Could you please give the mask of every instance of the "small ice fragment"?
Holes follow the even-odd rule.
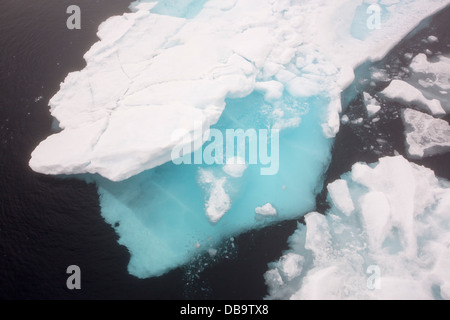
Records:
[[[361,125],[363,123],[364,119],[363,118],[360,118],[356,119],[350,122],[353,124],[356,125]]]
[[[427,39],[428,42],[430,43],[434,43],[438,42],[438,38],[436,36],[430,35]]]
[[[411,60],[413,58],[413,54],[411,53],[405,53],[404,57],[409,60]]]
[[[349,117],[347,115],[343,115],[341,119],[341,123],[344,125],[348,123],[349,121]]]
[[[212,248],[210,248],[209,250],[208,248],[208,252],[210,256],[211,257],[215,257],[217,254],[217,250]]]
[[[273,216],[277,215],[277,210],[269,203],[268,203],[261,207],[257,207],[255,210],[255,213],[262,216]]]

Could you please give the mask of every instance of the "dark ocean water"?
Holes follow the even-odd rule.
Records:
[[[28,166],[30,155],[37,144],[51,134],[52,120],[48,111],[48,101],[58,90],[67,73],[82,69],[85,65],[82,55],[97,41],[96,32],[99,24],[110,16],[125,13],[131,0],[2,0],[0,4],[0,243],[0,299],[261,299],[267,294],[263,276],[268,262],[278,259],[287,245],[286,241],[296,228],[298,222],[290,221],[262,230],[245,234],[236,239],[237,248],[232,259],[221,261],[199,272],[200,263],[195,262],[158,278],[141,280],[129,275],[127,271],[129,255],[125,247],[119,245],[114,231],[101,217],[96,187],[78,180],[49,177],[32,172]],[[380,153],[364,150],[364,146],[372,133],[359,131],[350,127],[344,127],[337,137],[332,163],[327,180],[333,179],[349,169],[355,161],[376,161],[379,156],[392,153],[394,149],[402,150],[402,128],[397,118],[387,117],[381,129],[392,138],[390,143],[393,147]],[[442,53],[448,49],[450,9],[433,19],[422,33],[433,32],[446,40],[440,43]],[[82,290],[69,291],[66,287],[67,267],[74,264],[81,267]],[[73,4],[81,6],[82,30],[66,29],[67,7]],[[428,165],[441,172],[441,176],[449,175],[449,158],[444,156],[429,161]],[[404,49],[420,42],[420,32],[396,49],[398,55]],[[348,112],[357,112],[362,102],[357,98],[349,102]],[[188,276],[194,270],[199,277]],[[349,88],[359,91],[365,88]],[[319,198],[319,207],[324,200]]]

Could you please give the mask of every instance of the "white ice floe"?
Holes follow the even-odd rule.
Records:
[[[437,57],[437,61],[433,62],[429,62],[425,54],[421,53],[416,56],[411,62],[410,67],[414,73],[421,73],[433,77],[434,79],[427,78],[430,80],[427,86],[435,85],[442,90],[450,90],[450,58],[443,56]]]
[[[132,12],[110,18],[99,26],[99,39],[84,56],[87,64],[83,70],[69,74],[50,103],[51,114],[59,121],[62,131],[47,138],[33,151],[30,165],[33,170],[47,174],[97,173],[113,181],[124,180],[145,170],[156,167],[171,160],[171,150],[200,126],[205,130],[217,122],[225,107],[225,99],[247,96],[256,89],[263,91],[267,100],[278,99],[283,88],[297,99],[320,94],[329,99],[329,108],[322,120],[324,135],[333,138],[339,129],[340,93],[353,79],[353,68],[364,60],[380,58],[412,29],[419,21],[447,4],[448,0],[409,1],[379,4],[385,9],[380,29],[369,30],[366,26],[368,4],[359,0],[331,1],[304,1],[238,0],[229,2],[210,0],[205,2],[181,1],[175,7],[172,2],[142,0],[132,3]],[[364,33],[355,37],[350,30],[356,26]],[[172,132],[182,129],[185,134],[173,139]]]
[[[390,85],[378,94],[387,99],[398,102],[406,106],[419,108],[421,110],[435,116],[440,116],[445,115],[445,110],[443,109],[439,100],[435,99],[430,100],[426,98],[420,90],[411,85],[404,81],[395,79],[389,84]]]
[[[343,191],[340,196],[334,193],[331,208],[326,215],[311,213],[305,217],[306,227],[301,224],[289,240],[290,248],[278,261],[271,264],[270,270],[264,275],[269,289],[268,299],[450,299],[450,275],[447,270],[450,263],[450,185],[448,181],[438,179],[431,170],[411,163],[400,156],[381,158],[378,164],[370,165],[359,163],[354,165],[351,172],[342,177],[348,184],[349,193]],[[348,216],[347,205],[336,205],[336,203],[351,203],[355,203],[355,210]],[[336,201],[340,197],[344,198]]]
[[[402,118],[405,128],[405,133],[407,152],[411,159],[418,159],[439,154],[450,152],[450,125],[445,121],[411,109],[404,109],[402,112]]]
[[[346,215],[348,216],[355,210],[354,205],[348,188],[347,181],[340,179],[328,184],[327,189],[330,197],[333,204]]]

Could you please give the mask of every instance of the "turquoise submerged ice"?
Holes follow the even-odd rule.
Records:
[[[363,25],[368,5],[355,0],[334,2],[326,1],[219,0],[197,1],[184,0],[151,2],[142,0],[131,4],[132,12],[108,19],[99,28],[99,41],[84,55],[87,65],[83,70],[69,74],[58,92],[50,101],[50,112],[58,121],[62,130],[46,139],[33,151],[30,165],[35,171],[47,174],[92,174],[98,186],[103,218],[114,227],[119,236],[119,242],[127,247],[131,255],[129,272],[138,277],[157,276],[188,262],[195,256],[220,245],[222,240],[254,228],[258,228],[280,220],[296,218],[314,209],[315,196],[322,186],[322,177],[329,163],[332,140],[339,128],[340,96],[342,90],[353,78],[353,68],[365,59],[381,57],[424,17],[446,4],[445,0],[415,1],[381,1],[383,28],[355,32],[355,25]],[[260,148],[269,135],[265,156],[252,163],[250,155],[242,156],[214,154],[217,161],[211,164],[175,164],[174,151],[179,145],[199,147],[195,154],[208,154],[212,143],[207,133],[225,136],[228,130],[254,131]],[[182,159],[190,158],[190,152],[182,148]],[[250,150],[253,140],[240,147]],[[274,169],[271,175],[261,174],[268,168]]]
[[[315,104],[309,113],[302,118],[302,124],[295,128],[283,130],[280,137],[280,164],[278,174],[271,176],[260,175],[260,165],[248,165],[241,177],[234,177],[226,173],[223,165],[176,165],[170,162],[157,168],[146,171],[123,182],[98,181],[103,216],[112,226],[117,222],[116,230],[120,236],[120,243],[129,248],[131,255],[129,270],[132,274],[142,277],[158,275],[169,269],[187,262],[195,255],[211,248],[215,248],[221,240],[247,230],[265,225],[278,219],[287,219],[296,217],[314,208],[315,202],[315,195],[320,185],[321,176],[329,160],[330,141],[323,136],[317,114],[326,106],[326,102],[319,99],[310,101]],[[261,95],[253,94],[246,98],[227,101],[227,108],[215,128],[225,129],[234,128],[248,128],[257,125],[264,126],[264,116],[258,116],[265,105]],[[276,216],[266,216],[256,213],[255,209],[268,203],[277,210]],[[214,215],[210,216],[207,211],[212,206],[221,218],[215,223]]]

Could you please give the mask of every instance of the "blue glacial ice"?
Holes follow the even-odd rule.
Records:
[[[417,1],[378,1],[383,16],[381,29],[368,29],[355,34],[354,26],[367,18],[367,1],[350,0],[335,2],[326,1],[220,0],[142,1],[134,1],[130,7],[132,12],[110,18],[99,26],[99,39],[85,55],[87,65],[82,71],[69,73],[58,92],[50,101],[50,112],[58,121],[62,130],[46,139],[33,151],[30,165],[33,170],[46,174],[90,174],[98,186],[102,215],[114,228],[131,255],[128,272],[138,277],[157,276],[186,263],[196,255],[218,245],[225,238],[281,220],[296,218],[314,209],[316,193],[322,188],[322,176],[329,163],[333,138],[338,131],[342,91],[353,79],[353,70],[361,62],[382,57],[423,18],[443,7],[449,1],[439,0]],[[280,131],[278,150],[275,175],[261,175],[267,164],[251,164],[250,156],[225,158],[216,154],[217,164],[174,164],[172,151],[181,144],[194,146],[190,151],[180,154],[184,159],[209,150],[208,134],[197,136],[195,132],[221,132],[224,137],[229,129]],[[231,159],[240,159],[246,163],[233,164]],[[243,147],[251,147],[249,141]]]

